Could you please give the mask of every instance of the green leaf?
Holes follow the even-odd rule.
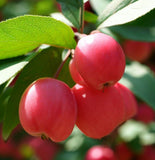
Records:
[[[112,2],[107,5],[107,7],[106,7],[98,18],[98,26],[99,24],[98,28],[103,28],[104,21],[105,21],[111,16],[115,15],[117,12],[118,11],[125,7],[126,6],[128,6],[131,2],[133,0],[113,0]]]
[[[154,27],[155,25],[155,21],[154,17],[155,13],[155,9],[152,10],[146,14],[141,17],[140,17],[137,19],[133,21],[126,24],[126,25],[133,26],[137,26],[150,27]]]
[[[57,153],[55,160],[82,160],[83,158],[81,154],[81,152],[77,151],[72,152],[62,151],[61,152],[60,151],[58,155]]]
[[[19,123],[19,119],[18,112],[19,104],[21,96],[25,90],[32,82],[41,77],[52,77],[56,71],[58,67],[61,62],[61,55],[62,49],[54,48],[47,48],[41,52],[26,65],[20,74],[16,82],[14,87],[10,98],[8,102],[6,111],[4,119],[3,130],[3,138],[6,140],[14,127]]]
[[[79,30],[81,29],[83,21],[83,0],[57,0],[58,2],[59,4],[60,2],[62,12],[64,15],[74,26],[75,27]]]
[[[1,22],[0,25],[0,59],[3,59],[17,56],[22,55],[31,51],[37,47],[42,44],[48,44],[54,46],[66,48],[72,49],[70,48],[75,48],[76,43],[74,39],[74,34],[71,28],[65,24],[50,17],[39,16],[25,15],[26,16],[22,16],[5,21]]]
[[[149,129],[150,132],[155,134],[155,122],[152,122],[148,125]]]
[[[133,26],[121,25],[123,26],[118,26],[110,27],[111,30],[115,33],[116,33],[126,39],[129,39],[137,41],[155,41],[155,27],[146,27],[140,26],[142,27],[137,26]]]
[[[5,89],[7,85],[7,82],[6,82],[1,85],[0,86],[0,97],[1,95]]]
[[[136,137],[131,141],[128,143],[128,147],[135,153],[141,153],[143,148],[143,147],[140,141],[140,138],[138,136]]]
[[[136,20],[126,24],[122,25],[109,27],[109,29],[115,33],[116,33],[124,38],[129,39],[140,41],[155,41],[155,20],[154,16],[155,14],[155,10],[152,10],[152,11],[141,17]]]
[[[155,2],[154,0],[150,0],[148,3],[148,0],[139,0],[133,3],[129,4],[132,1],[130,0],[113,0],[110,5],[105,9],[103,13],[99,18],[99,24],[101,24],[97,27],[100,28],[112,26],[123,24],[133,21],[149,12],[153,9],[155,8]]]
[[[155,110],[155,93],[154,95],[155,89],[155,78],[153,74],[148,67],[137,62],[132,62],[131,64],[126,66],[126,69],[124,74],[120,82],[121,83],[128,87],[135,95],[148,104]]]
[[[95,23],[96,23],[97,19],[97,15],[94,14],[90,12],[86,11],[84,13],[84,19],[86,22]]]
[[[1,8],[4,4],[5,6],[6,0],[1,0],[0,2],[0,6]]]
[[[102,28],[104,29],[100,29],[100,32],[104,33],[112,37],[117,41],[120,42],[120,37],[109,29],[110,28]]]
[[[58,79],[62,80],[63,81],[71,87],[72,87],[76,84],[75,83],[71,77],[69,70],[69,63],[70,59],[68,59],[65,63],[58,77]]]
[[[12,89],[13,88],[10,87],[6,88],[0,96],[0,122],[3,122],[4,118],[4,116],[6,109],[9,98],[12,91]]]
[[[137,1],[139,0],[132,0],[132,3]]]
[[[89,0],[90,3],[92,8],[95,10],[98,15],[100,15],[106,7],[112,0]]]
[[[0,76],[1,74],[0,81],[0,85],[7,81],[11,78],[15,76],[29,61],[34,55],[29,55],[31,56],[24,56],[10,59],[2,60],[0,60]]]

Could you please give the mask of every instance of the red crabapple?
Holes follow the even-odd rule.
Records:
[[[77,70],[77,69],[73,60],[74,59],[72,59],[69,64],[69,68],[71,75],[72,79],[79,84],[84,85],[86,85],[83,79]]]
[[[119,83],[117,83],[116,85],[116,89],[117,88],[119,89],[121,94],[122,94],[122,99],[124,100],[125,106],[125,114],[126,112],[125,117],[126,117],[125,119],[127,120],[134,116],[135,114],[136,116],[138,106],[137,103],[137,102],[133,94],[128,88],[123,85]]]
[[[104,87],[104,91],[98,90],[94,90],[90,88],[76,84],[72,89],[73,92],[76,98],[78,111],[76,124],[83,133],[89,137],[94,138],[101,138],[109,134],[120,124],[125,120],[125,111],[124,102],[120,93],[118,89],[114,86]]]
[[[55,155],[56,155],[59,150],[58,146],[54,143],[53,143],[50,141],[46,141],[39,138],[33,138],[33,140],[32,138],[28,144],[32,149],[35,153],[36,156],[41,160],[49,160],[53,159]]]
[[[142,103],[143,104],[139,104],[138,109],[138,111],[136,115],[136,120],[146,123],[150,123],[150,122],[154,121],[155,116],[155,112],[154,111],[151,107],[146,104]]]
[[[143,62],[149,58],[151,54],[151,45],[147,42],[134,41],[130,40],[126,40],[123,45],[125,55],[131,60],[142,62]]]
[[[89,149],[86,154],[86,159],[84,160],[116,160],[116,158],[114,154],[114,152],[111,148],[102,146],[100,145],[96,145],[98,146],[94,146]]]
[[[76,120],[77,112],[77,108],[75,98],[71,90],[65,83],[55,79],[49,78],[42,78],[37,80],[28,87],[22,96],[21,99],[19,107],[19,116],[21,124],[25,130],[25,131],[34,136],[41,136],[43,135],[50,138],[52,140],[56,142],[62,141],[66,139],[71,133],[73,129]]]
[[[95,33],[84,37],[79,40],[75,50],[74,58],[75,66],[77,67],[77,71],[79,72],[81,76],[87,84],[89,86],[95,89],[101,90],[106,85],[112,85],[118,81],[122,76],[124,72],[125,66],[125,57],[122,49],[118,42],[116,41],[111,37],[105,34],[101,33]]]

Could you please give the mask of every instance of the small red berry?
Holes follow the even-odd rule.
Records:
[[[101,90],[105,87],[103,86],[111,85],[115,84],[122,76],[124,72],[125,66],[125,57],[122,49],[118,42],[116,41],[111,37],[105,34],[101,33],[95,33],[84,37],[79,40],[75,50],[74,58],[74,62],[78,72],[87,84],[89,86],[95,89]]]
[[[105,87],[104,91],[96,90],[94,90],[90,88],[76,84],[72,89],[73,92],[75,96],[77,103],[78,111],[76,124],[83,133],[89,137],[94,138],[101,138],[109,134],[120,124],[125,120],[125,111],[124,102],[121,95],[119,91],[115,86]]]
[[[19,116],[21,124],[25,130],[26,131],[30,134],[34,136],[41,136],[43,135],[50,138],[52,140],[56,142],[62,141],[66,139],[71,133],[75,124],[77,113],[77,109],[76,102],[74,96],[71,91],[71,90],[65,83],[55,79],[49,78],[42,78],[37,80],[28,87],[22,96],[21,99],[19,107]]]

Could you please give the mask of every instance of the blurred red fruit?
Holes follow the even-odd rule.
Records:
[[[59,150],[59,149],[58,145],[52,142],[47,140],[43,140],[39,138],[33,138],[33,140],[32,138],[28,144],[32,147],[33,151],[34,149],[35,154],[39,159],[40,160],[52,160]]]
[[[151,107],[146,104],[139,104],[138,111],[136,116],[136,120],[146,123],[150,123],[150,122],[154,121],[155,116],[155,112],[154,111]]]
[[[92,8],[88,0],[84,5],[84,9],[87,11],[92,11]]]
[[[56,3],[57,8],[59,12],[63,11],[61,9],[61,5],[58,3]]]
[[[123,45],[125,55],[131,60],[142,62],[146,61],[150,56],[152,52],[152,51],[150,43],[146,42],[134,41],[130,40],[126,40]]]
[[[120,160],[131,160],[131,159],[133,155],[133,154],[130,149],[129,149],[125,143],[122,143],[116,146],[116,151],[117,159]]]
[[[152,42],[150,43],[152,48],[155,49],[155,42]]]
[[[99,146],[94,146],[88,150],[88,152],[86,154],[86,159],[84,160],[116,160],[116,158],[114,154],[114,152],[111,148],[98,145]]]
[[[13,160],[21,160],[22,158],[21,154],[20,154],[16,145],[13,141],[12,142],[10,138],[6,143],[2,138],[2,136],[0,133],[0,159],[2,158],[6,159],[4,158],[11,158]],[[0,128],[0,132],[2,132],[1,130]]]
[[[155,148],[154,148],[151,146],[145,146],[143,151],[138,158],[138,160],[155,160]]]

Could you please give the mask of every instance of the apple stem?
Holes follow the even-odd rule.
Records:
[[[68,50],[67,54],[66,54],[64,59],[58,68],[54,76],[53,77],[57,79],[60,73],[60,72],[64,65],[67,60],[71,54],[71,50]]]

